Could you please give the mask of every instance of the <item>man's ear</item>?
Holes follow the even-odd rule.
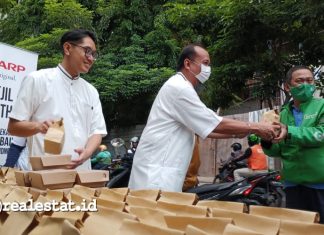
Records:
[[[284,87],[285,91],[290,92],[290,87],[288,83],[286,83],[288,82],[284,83]]]
[[[187,58],[184,60],[184,67],[185,69],[189,69],[190,60]]]
[[[70,52],[71,44],[67,42],[66,41],[63,45],[64,56],[65,55],[70,55]]]

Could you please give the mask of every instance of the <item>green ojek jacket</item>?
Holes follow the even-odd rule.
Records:
[[[311,100],[301,104],[300,109],[303,114],[303,120],[300,127],[296,127],[291,104],[284,105],[280,113],[280,122],[288,126],[288,132],[287,139],[272,145],[270,149],[263,148],[265,153],[269,156],[274,157],[281,157],[283,164],[283,168],[282,172],[284,180],[299,184],[320,183],[324,183],[324,99],[312,98]]]

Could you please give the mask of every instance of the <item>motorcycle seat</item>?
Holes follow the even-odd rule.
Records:
[[[196,194],[212,191],[219,191],[227,189],[232,187],[236,184],[238,184],[238,181],[234,182],[230,182],[215,184],[206,184],[192,188],[185,192],[192,193],[198,193]]]

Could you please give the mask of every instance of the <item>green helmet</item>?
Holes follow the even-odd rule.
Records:
[[[250,134],[248,137],[248,141],[249,145],[254,145],[259,143],[260,139],[257,135],[253,134]]]

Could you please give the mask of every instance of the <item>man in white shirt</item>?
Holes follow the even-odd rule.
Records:
[[[234,137],[234,135],[245,136],[251,133],[255,133],[267,139],[277,139],[276,130],[281,129],[279,124],[269,125],[271,124],[249,123],[223,118],[215,114],[215,112],[207,108],[201,101],[196,91],[209,78],[211,71],[209,54],[205,49],[198,45],[191,44],[184,48],[180,56],[177,67],[178,72],[165,83],[160,90],[152,106],[148,120],[137,149],[134,158],[129,185],[130,189],[159,189],[167,191],[181,191],[184,180],[191,158],[194,145],[194,133],[198,134],[203,140],[207,137],[216,138],[223,138]]]
[[[92,85],[80,77],[80,73],[87,73],[98,56],[96,49],[96,37],[91,31],[76,29],[65,33],[61,39],[61,46],[63,54],[63,60],[56,68],[44,69],[29,74],[24,80],[22,84],[12,111],[10,117],[8,128],[9,133],[16,136],[28,137],[27,142],[29,156],[39,155],[40,156],[44,155],[44,135],[53,122],[63,118],[65,129],[65,139],[62,154],[72,154],[71,168],[86,169],[91,169],[90,158],[93,152],[97,149],[101,142],[103,136],[107,134],[106,127],[98,92]]]

